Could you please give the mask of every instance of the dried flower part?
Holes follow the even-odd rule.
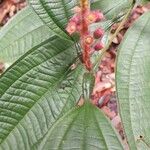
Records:
[[[90,32],[89,25],[96,22],[100,21],[104,19],[104,15],[99,11],[91,11],[90,9],[90,5],[88,0],[80,0],[80,7],[76,6],[73,11],[75,12],[75,15],[70,19],[66,28],[66,31],[71,35],[74,33],[78,32],[80,35],[80,42],[82,50],[82,61],[84,64],[86,68],[86,69],[90,71],[92,67],[92,63],[91,62],[90,57],[94,48],[98,49],[98,46],[94,45],[96,46],[93,48],[94,38],[101,40],[99,39],[103,36],[104,32],[101,28],[97,29],[93,34]],[[102,48],[102,45],[101,46]]]

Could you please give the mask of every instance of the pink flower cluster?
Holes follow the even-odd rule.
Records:
[[[69,35],[71,35],[75,33],[79,33],[80,35],[80,43],[83,50],[82,52],[82,56],[83,62],[88,70],[91,70],[92,66],[90,59],[90,56],[93,50],[98,51],[102,49],[104,47],[102,42],[101,41],[102,38],[104,34],[104,30],[101,28],[96,29],[93,33],[90,30],[89,26],[93,23],[99,22],[103,20],[104,18],[104,17],[103,13],[97,10],[95,11],[91,11],[89,6],[87,5],[89,4],[81,4],[81,7],[75,7],[74,10],[75,14],[74,15],[69,21],[67,25],[66,30],[67,31]]]

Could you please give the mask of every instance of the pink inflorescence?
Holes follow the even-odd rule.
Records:
[[[67,26],[66,29],[66,30],[70,36],[71,35],[74,33],[79,33],[80,35],[80,43],[83,50],[82,53],[82,58],[83,62],[88,70],[90,71],[92,67],[91,61],[90,60],[90,56],[91,52],[94,48],[95,51],[101,50],[103,48],[103,44],[101,41],[102,38],[104,34],[104,30],[101,28],[96,29],[93,33],[90,31],[89,26],[93,23],[99,22],[103,20],[104,18],[104,17],[103,13],[97,10],[95,11],[91,11],[88,2],[88,0],[81,0],[80,5],[80,7],[76,6],[74,9],[75,14],[74,15],[69,21]]]

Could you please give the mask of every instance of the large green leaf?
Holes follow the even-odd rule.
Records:
[[[83,106],[76,108],[75,108],[68,113],[57,121],[56,123],[51,129],[42,141],[34,147],[37,150],[123,150],[123,149],[122,145],[110,123],[105,117],[103,113],[97,108],[91,104],[87,102]]]
[[[150,37],[149,39],[150,33],[150,11],[138,19],[134,25],[130,28],[125,37],[120,47],[118,58],[117,67],[117,89],[120,109],[121,115],[125,130],[131,150],[150,150]]]
[[[41,18],[50,29],[58,35],[66,38],[67,37],[68,37],[66,33],[65,32],[65,27],[67,24],[67,23],[73,12],[72,10],[77,4],[77,0],[56,0],[58,1],[50,0],[28,0],[31,5],[40,18]]]
[[[76,68],[77,69],[72,70],[71,66],[75,60],[76,54],[74,47],[71,47],[72,43],[63,40],[53,36],[48,40],[35,47],[26,54],[16,62],[4,73],[0,79],[0,149],[9,150],[30,150],[32,146],[36,143],[46,134],[49,129],[58,118],[60,116],[74,105],[78,101],[81,94],[81,85],[82,75],[84,72],[81,65]]]
[[[33,47],[48,39],[52,34],[47,26],[43,24],[43,23],[40,19],[34,12],[31,8],[27,7],[20,12],[13,18],[9,22],[9,23],[4,26],[0,31],[0,60],[5,62],[12,63],[27,51],[31,49]]]

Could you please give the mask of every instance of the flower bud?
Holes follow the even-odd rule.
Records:
[[[80,18],[80,16],[78,15],[74,15],[70,20],[70,22],[73,22],[77,25],[79,25],[81,21]]]
[[[104,46],[102,42],[97,43],[94,47],[95,51],[98,51],[102,49],[103,47],[104,49]]]
[[[97,28],[93,34],[95,39],[97,39],[101,38],[104,34],[104,30],[102,28],[98,28],[98,30]]]
[[[87,18],[85,18],[88,24],[91,24],[95,22],[96,21],[96,17],[95,13],[91,12],[86,16],[85,17]]]
[[[75,31],[76,33],[76,23],[72,21],[70,22],[69,22],[66,28],[66,30],[71,36]]]
[[[95,16],[96,18],[95,22],[98,22],[104,19],[104,17],[103,13],[102,13],[99,11],[94,11]]]
[[[94,40],[92,36],[89,35],[85,37],[85,42],[86,44],[91,45],[92,44]]]

